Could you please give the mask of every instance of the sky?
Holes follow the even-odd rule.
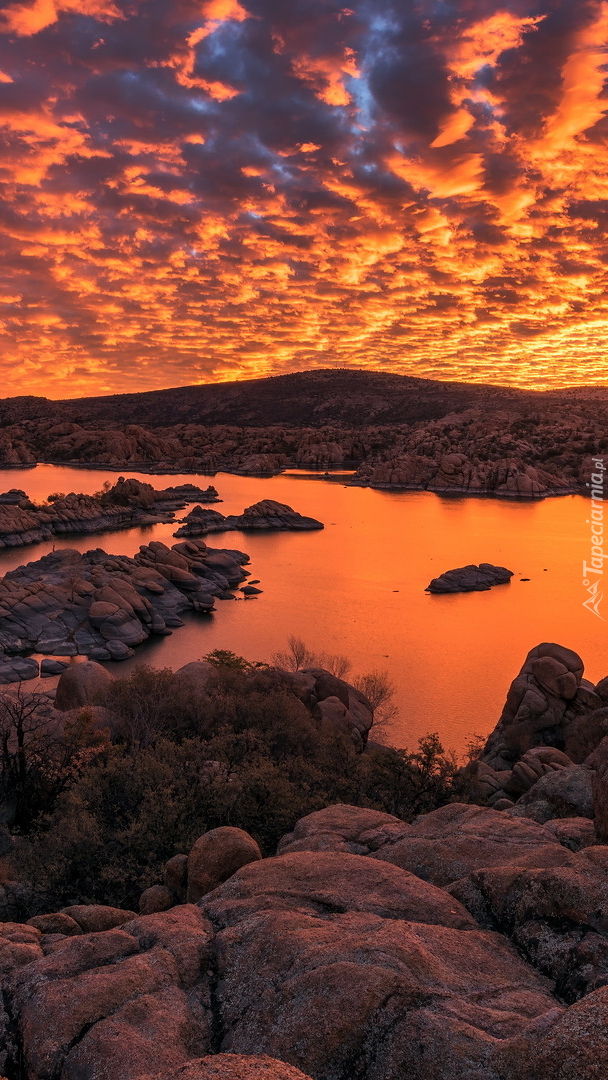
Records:
[[[608,153],[606,149],[608,1],[569,0],[352,0],[348,8],[331,0],[37,0],[0,7],[0,393],[71,397],[249,378],[319,367],[359,367],[428,377],[531,387],[608,384]]]

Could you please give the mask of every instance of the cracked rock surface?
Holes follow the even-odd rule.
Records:
[[[6,1075],[12,1080],[185,1080],[348,1080],[400,1080],[408,1074],[431,1080],[527,1080],[537,1076],[601,1078],[596,1066],[608,1053],[606,989],[597,973],[607,939],[605,917],[606,849],[596,846],[577,853],[554,841],[553,865],[533,869],[535,841],[542,864],[549,841],[544,828],[531,822],[525,839],[529,868],[508,864],[479,869],[473,843],[460,851],[459,881],[442,888],[395,864],[378,858],[384,848],[407,843],[416,826],[398,838],[392,816],[341,805],[309,816],[296,825],[297,844],[335,836],[336,844],[358,844],[368,855],[341,850],[297,850],[272,858],[251,861],[197,902],[138,917],[110,909],[71,908],[55,916],[36,917],[30,924],[0,924]],[[503,848],[505,862],[514,857],[513,835],[525,825],[485,809],[486,850]],[[446,814],[438,810],[420,819],[428,843],[438,845]],[[452,817],[450,843],[473,836],[466,806]],[[595,963],[595,978],[583,985],[573,974],[577,962],[579,975]],[[559,942],[555,919],[573,927]],[[109,928],[87,933],[92,918]],[[484,834],[479,820],[473,835]]]

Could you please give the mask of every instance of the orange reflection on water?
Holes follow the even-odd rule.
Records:
[[[115,667],[118,674],[137,661],[176,668],[217,648],[230,649],[249,658],[269,661],[293,633],[321,652],[347,654],[355,672],[387,669],[396,686],[401,715],[390,735],[395,745],[412,745],[427,731],[438,731],[445,745],[460,751],[473,733],[488,734],[499,717],[510,682],[518,672],[529,649],[544,640],[555,641],[579,652],[594,683],[608,673],[606,624],[583,608],[582,561],[588,553],[588,501],[576,496],[531,503],[484,499],[442,498],[430,493],[384,493],[285,476],[267,480],[220,474],[212,480],[223,499],[222,513],[235,513],[263,498],[275,498],[325,522],[323,532],[292,534],[218,534],[208,538],[211,546],[237,548],[250,553],[252,577],[261,579],[262,594],[256,601],[218,602],[213,618],[188,618],[186,627],[139,649],[135,660]],[[16,485],[40,500],[53,490],[94,492],[117,474],[40,465],[36,470],[0,472],[1,491]],[[452,567],[488,561],[516,571],[511,583],[485,593],[433,596],[424,591],[431,578]],[[131,554],[154,537],[171,545],[174,525],[68,540],[67,544],[82,551],[99,546],[111,552]],[[39,557],[53,546],[49,544],[0,554],[0,572]],[[155,486],[201,480],[201,476],[154,477]]]

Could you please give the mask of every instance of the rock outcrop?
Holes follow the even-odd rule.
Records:
[[[175,513],[188,502],[196,501],[210,503],[221,501],[215,488],[211,486],[204,490],[190,484],[159,490],[134,478],[119,477],[115,485],[97,496],[72,493],[59,496],[50,496],[47,504],[40,506],[33,505],[22,490],[13,489],[0,497],[0,549],[29,545],[54,538],[69,535],[108,532],[173,521]]]
[[[205,535],[210,532],[236,530],[240,531],[261,530],[310,531],[324,528],[322,523],[313,518],[303,516],[287,505],[268,499],[259,502],[245,509],[241,515],[230,515],[225,517],[216,511],[205,510],[198,505],[183,520],[182,526],[174,535],[192,537]]]
[[[60,675],[54,701],[55,708],[61,711],[68,711],[91,704],[97,704],[103,697],[108,688],[114,681],[114,677],[100,664],[94,661],[86,661],[82,663],[72,664]]]
[[[245,509],[241,515],[227,517],[229,527],[245,531],[252,530],[315,530],[324,528],[323,524],[314,518],[303,516],[289,506],[270,499],[265,499]]]
[[[575,763],[579,763],[586,758],[593,748],[588,742],[589,718],[597,714],[603,703],[592,684],[583,679],[583,661],[574,651],[553,643],[542,643],[529,653],[520,673],[510,687],[502,714],[482,753],[482,762],[500,772],[509,771],[529,751],[539,747],[552,747],[562,751]]]
[[[87,655],[92,660],[124,659],[132,655],[132,649],[153,634],[165,635],[183,624],[181,615],[184,611],[209,612],[213,610],[215,597],[232,596],[232,592],[248,575],[242,567],[249,559],[243,552],[209,548],[203,541],[188,541],[169,548],[158,541],[142,546],[134,558],[109,555],[101,549],[81,553],[71,549],[61,549],[8,573],[0,582],[0,647],[5,655],[0,664],[0,680],[16,666],[12,657],[31,651],[63,656]]]
[[[429,457],[410,452],[389,457],[378,463],[367,462],[358,469],[352,482],[359,486],[368,486],[379,489],[428,490],[440,493],[475,495],[491,495],[502,498],[536,499],[575,492],[579,485],[574,478],[552,473],[541,467],[530,465],[517,458],[484,461],[456,452]]]
[[[197,538],[215,532],[227,532],[226,517],[217,511],[206,509],[197,504],[181,521],[180,528],[174,533],[175,537]]]
[[[323,728],[329,731],[343,731],[353,739],[356,749],[361,750],[365,747],[373,721],[374,711],[369,701],[363,693],[350,684],[322,668],[306,668],[293,672],[277,670],[279,676],[290,690],[300,699],[320,722]]]
[[[491,809],[453,804],[421,817],[411,826],[381,814],[374,829],[373,812],[347,806],[330,807],[299,821],[293,833],[282,839],[278,852],[344,850],[345,840],[373,860],[391,863],[443,889],[460,900],[482,926],[511,937],[533,966],[554,980],[559,997],[571,1002],[603,985],[608,979],[608,925],[606,913],[608,849],[596,846],[592,821],[583,818],[549,822],[545,827],[524,818],[515,819]]]
[[[450,593],[480,591],[487,591],[495,585],[510,583],[513,572],[503,567],[499,567],[488,563],[482,563],[478,565],[472,564],[448,571],[433,579],[427,587],[426,591],[433,593]]]

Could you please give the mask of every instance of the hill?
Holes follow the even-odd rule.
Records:
[[[0,400],[0,423],[9,424],[28,419],[52,418],[81,423],[95,421],[142,425],[152,427],[184,423],[207,423],[256,427],[276,424],[303,427],[327,424],[398,424],[439,418],[449,413],[476,407],[487,409],[512,408],[518,411],[542,402],[547,395],[497,386],[435,381],[387,373],[340,369],[296,373],[267,378],[227,383],[212,383],[139,393],[54,401],[41,397],[19,397]]]

